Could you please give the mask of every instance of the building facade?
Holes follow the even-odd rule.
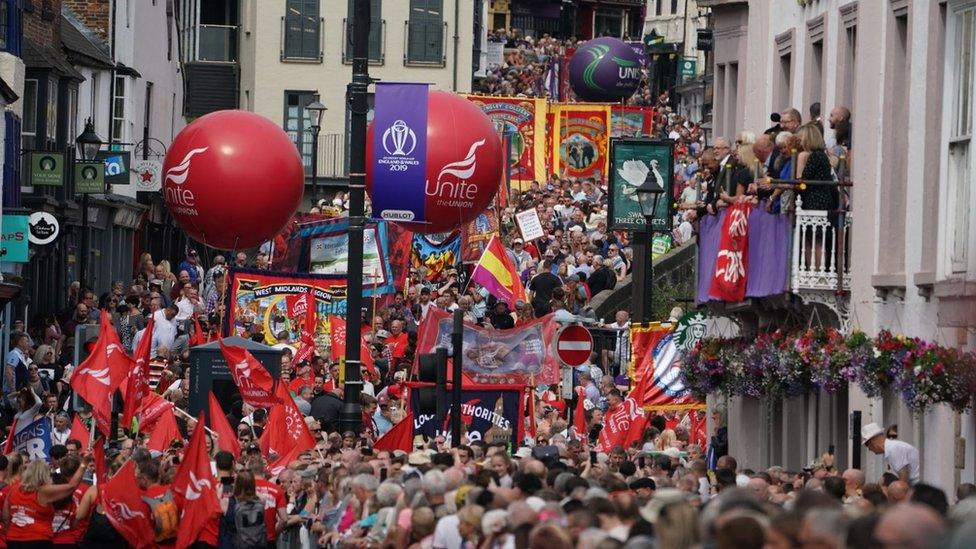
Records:
[[[714,135],[733,137],[738,130],[761,131],[770,125],[769,114],[796,107],[808,122],[810,104],[821,103],[824,120],[832,107],[843,106],[852,111],[851,200],[849,327],[873,335],[884,329],[968,351],[976,350],[976,194],[973,190],[971,141],[976,95],[973,85],[976,3],[970,0],[816,0],[801,2],[699,0],[699,4],[712,9],[715,43],[714,73],[715,79]],[[923,480],[949,491],[961,482],[972,482],[976,476],[976,422],[971,414],[957,414],[942,406],[914,418],[896,395],[870,400],[853,387],[848,398],[820,410],[842,431],[833,440],[846,441],[846,460],[857,453],[872,479],[882,472],[881,460],[853,443],[846,427],[848,413],[862,412],[862,423],[898,424],[900,437],[916,445],[921,452]],[[762,458],[769,440],[730,416],[731,452]],[[813,460],[824,448],[809,448],[804,458]],[[803,440],[810,425],[791,434]]]
[[[698,32],[707,28],[708,10],[700,7],[697,0],[648,0],[644,25],[644,36],[651,35],[658,44],[648,46],[651,51],[652,71],[650,75],[652,88],[663,90],[674,90],[674,102],[680,114],[694,121],[703,121],[706,117],[706,61],[709,52],[698,48]]]

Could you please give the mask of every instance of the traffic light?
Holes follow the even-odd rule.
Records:
[[[420,354],[419,359],[419,382],[434,383],[435,387],[423,387],[418,390],[418,406],[420,414],[435,414],[436,421],[443,421],[447,416],[449,397],[446,387],[447,379],[447,348],[438,348],[435,353]]]
[[[100,326],[96,324],[86,324],[77,326],[75,331],[74,360],[73,365],[76,367],[82,363],[90,354],[98,338],[100,330]]]

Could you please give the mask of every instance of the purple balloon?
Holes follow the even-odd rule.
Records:
[[[641,79],[641,67],[638,55],[629,45],[619,39],[608,37],[602,37],[588,41],[577,49],[569,63],[569,83],[578,98],[585,101],[617,101],[630,97],[638,89]]]

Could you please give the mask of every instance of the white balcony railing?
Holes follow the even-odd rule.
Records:
[[[823,210],[803,210],[801,198],[797,197],[795,202],[796,206],[794,230],[792,246],[791,287],[793,291],[814,290],[836,291],[849,289],[851,278],[849,255],[852,217],[850,212],[845,213],[844,218],[843,231],[838,231],[836,218]],[[838,262],[838,247],[843,248]],[[839,277],[842,284],[838,285]]]

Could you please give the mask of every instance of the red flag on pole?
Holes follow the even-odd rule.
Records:
[[[172,483],[173,492],[182,495],[180,526],[176,542],[176,549],[182,549],[196,542],[207,525],[221,514],[221,506],[216,490],[217,483],[212,474],[205,438],[205,418],[202,411],[197,420],[197,425],[192,434],[186,451]]]
[[[220,449],[230,452],[237,458],[240,456],[241,450],[235,431],[228,422],[228,420],[214,394],[210,391],[209,396],[209,419],[211,429],[218,434],[217,444]]]
[[[314,290],[310,288],[306,295],[305,318],[300,338],[300,346],[292,361],[296,364],[311,358],[315,349],[315,343],[314,339],[317,325],[317,321]]]
[[[149,383],[152,338],[154,326],[154,318],[150,317],[142,337],[135,351],[135,361],[134,366],[128,377],[125,394],[121,425],[128,429],[147,396],[151,391]]]
[[[110,315],[104,310],[100,316],[101,320],[99,336],[90,355],[74,371],[69,382],[74,391],[92,406],[97,419],[104,420],[111,416],[113,394],[125,380],[132,367],[133,361],[125,352],[120,340],[110,320]]]
[[[141,492],[136,488],[135,462],[129,459],[111,479],[106,482],[99,478],[104,484],[99,492],[99,500],[106,517],[118,533],[123,536],[130,545],[138,549],[152,546],[155,532],[149,507],[141,498]]]
[[[199,322],[197,313],[193,315],[194,328],[194,332],[190,339],[188,343],[190,347],[201,345],[207,343],[207,339],[203,332],[202,328]]]
[[[279,402],[273,393],[274,380],[271,375],[257,359],[245,348],[231,345],[225,345],[222,339],[219,339],[220,348],[229,370],[244,402],[257,408],[268,408]]]
[[[80,450],[83,454],[89,450],[90,440],[91,434],[82,421],[79,415],[75,413],[70,430],[70,438],[78,440],[81,445]]]
[[[315,447],[315,439],[310,432],[301,413],[297,408],[287,389],[282,383],[277,386],[277,395],[281,402],[274,406],[269,414],[264,432],[259,441],[262,450],[267,454],[273,453],[278,456],[274,462],[270,464],[269,469],[274,474],[304,452]]]
[[[93,441],[91,452],[95,468],[96,482],[102,482],[103,480],[108,478],[107,467],[104,450],[105,441],[103,437],[101,435]]]
[[[175,419],[175,415],[171,412],[163,414],[156,423],[146,444],[147,449],[165,452],[171,445],[174,440],[184,440]]]
[[[584,440],[588,439],[587,425],[585,417],[585,389],[581,387],[576,387],[577,397],[577,401],[573,419],[573,426],[576,432],[577,436]]]
[[[401,450],[408,453],[413,450],[413,415],[409,411],[404,418],[393,426],[388,432],[375,441],[373,447],[375,451],[384,450],[391,452],[397,450]]]
[[[330,315],[329,319],[331,346],[331,354],[332,360],[336,361],[345,356],[346,352],[345,336],[346,330],[346,321],[341,317]],[[370,330],[366,327],[363,331],[363,336],[361,340],[360,357],[361,362],[372,375],[376,375],[377,371],[366,340],[366,333]]]

